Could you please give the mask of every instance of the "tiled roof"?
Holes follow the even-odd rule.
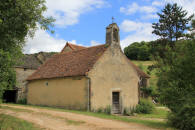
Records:
[[[67,42],[64,48],[62,49],[61,53],[64,53],[64,51],[68,45],[72,50],[79,50],[87,48],[85,47],[73,44]]]
[[[76,76],[83,76],[87,74],[87,73],[93,66],[98,59],[104,52],[106,50],[106,46],[104,45],[97,45],[99,46],[95,46],[87,48],[80,50],[57,54],[53,56],[48,60],[34,73],[29,77],[28,78],[27,80],[44,79],[55,78],[59,77]]]

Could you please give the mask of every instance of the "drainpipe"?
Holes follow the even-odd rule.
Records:
[[[88,91],[88,97],[87,110],[90,111],[91,109],[90,107],[91,103],[91,99],[90,101],[91,95],[91,81],[89,77],[87,77],[88,81],[87,83]]]

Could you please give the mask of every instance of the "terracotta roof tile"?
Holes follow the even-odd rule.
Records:
[[[65,46],[62,50],[61,53],[64,53],[64,51],[68,45],[72,50],[79,50],[87,48],[88,47],[85,47],[73,44],[67,42]]]
[[[44,79],[61,77],[72,76],[81,76],[86,75],[86,74],[93,66],[98,59],[104,52],[106,50],[106,46],[104,45],[100,45],[92,47],[91,47],[76,51],[74,51],[58,54],[55,55],[45,62],[37,71],[27,78],[27,80]]]

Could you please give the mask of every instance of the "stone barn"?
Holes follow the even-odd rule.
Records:
[[[27,100],[28,104],[49,106],[62,107],[70,109],[78,109],[96,111],[99,109],[106,109],[110,108],[112,113],[122,113],[125,108],[129,110],[137,105],[139,100],[139,90],[141,82],[147,82],[149,76],[143,72],[128,59],[123,53],[121,49],[120,44],[119,29],[116,23],[111,23],[106,29],[106,43],[102,45],[94,46],[90,47],[86,47],[76,46],[80,49],[75,49],[74,45],[67,43],[62,52],[53,56],[42,65],[38,70],[28,77],[28,91]]]

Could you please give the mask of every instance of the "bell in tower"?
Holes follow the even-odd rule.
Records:
[[[113,45],[119,45],[120,47],[120,39],[119,32],[119,28],[116,23],[113,23],[109,25],[106,29],[106,44]]]

